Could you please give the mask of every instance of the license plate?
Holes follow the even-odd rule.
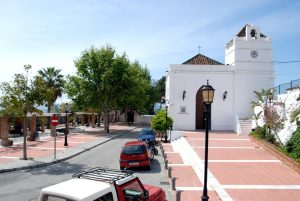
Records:
[[[139,165],[139,162],[130,162],[129,165]]]

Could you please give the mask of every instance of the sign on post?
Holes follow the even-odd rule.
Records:
[[[57,116],[53,115],[51,118],[51,125],[55,127],[56,127],[59,123],[59,118]],[[56,128],[55,128],[54,139],[54,159],[56,159]]]
[[[51,125],[53,126],[57,126],[59,123],[59,118],[56,116],[54,114],[51,118]]]

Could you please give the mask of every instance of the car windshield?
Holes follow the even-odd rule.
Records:
[[[134,145],[130,146],[125,146],[123,149],[123,154],[127,155],[134,154],[141,154],[145,153],[145,146],[141,145]]]
[[[155,134],[151,131],[153,130],[147,130],[149,129],[145,130],[147,129],[143,130],[138,134],[141,135],[153,135]]]
[[[44,195],[42,199],[42,201],[74,201],[74,200],[63,198],[51,195]]]

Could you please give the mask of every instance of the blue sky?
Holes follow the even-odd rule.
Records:
[[[0,81],[11,81],[14,73],[23,72],[23,64],[29,64],[33,66],[32,75],[44,67],[54,66],[61,69],[64,75],[75,73],[73,60],[80,56],[80,52],[92,46],[100,47],[109,43],[116,49],[119,54],[126,52],[130,60],[137,60],[143,65],[147,65],[154,79],[158,79],[165,74],[169,64],[178,64],[183,62],[197,54],[199,45],[202,46],[200,53],[224,63],[224,46],[246,24],[253,24],[261,27],[261,32],[273,39],[273,61],[282,61],[300,60],[300,2],[293,0],[220,0],[216,1],[186,0],[108,0],[13,0],[12,1],[0,0],[0,64],[1,70]],[[300,79],[300,63],[274,65],[276,73],[275,85],[295,79]]]

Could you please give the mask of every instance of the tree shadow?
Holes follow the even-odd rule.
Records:
[[[33,170],[25,170],[23,171],[28,172],[34,175],[45,175],[43,174],[52,175],[60,175],[73,174],[84,170],[88,168],[88,166],[84,164],[76,164],[70,163],[67,161],[63,161],[65,162],[62,162],[44,167],[32,169]]]

